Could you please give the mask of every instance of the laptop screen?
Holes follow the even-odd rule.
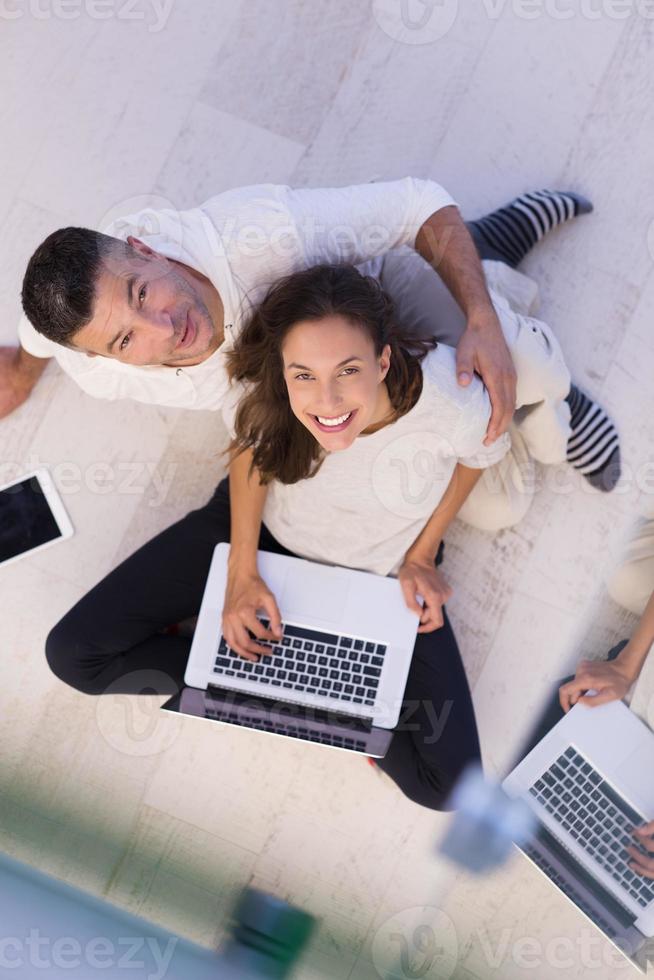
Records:
[[[350,716],[338,711],[275,701],[214,687],[205,691],[187,687],[164,705],[164,709],[210,720],[370,755],[383,756],[390,744],[392,733],[373,727],[368,720]]]

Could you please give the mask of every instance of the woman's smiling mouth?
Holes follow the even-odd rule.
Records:
[[[330,433],[343,431],[350,423],[356,414],[356,409],[335,417],[330,417],[311,415],[317,428],[322,432]]]

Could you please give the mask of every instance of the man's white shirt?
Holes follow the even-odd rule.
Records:
[[[113,400],[122,398],[181,408],[217,410],[222,407],[229,388],[224,358],[251,311],[277,279],[320,263],[366,264],[365,272],[376,274],[378,261],[385,252],[403,245],[414,246],[419,229],[430,216],[442,208],[456,203],[442,186],[430,180],[407,178],[395,181],[326,189],[294,189],[280,185],[259,185],[231,190],[215,196],[196,208],[184,211],[146,209],[113,222],[104,232],[125,241],[132,234],[166,257],[182,262],[207,277],[219,293],[224,307],[225,338],[220,348],[203,363],[187,367],[129,365],[113,358],[87,355],[56,344],[37,332],[24,316],[19,325],[19,342],[28,353],[45,358],[53,357],[84,391],[95,397]]]

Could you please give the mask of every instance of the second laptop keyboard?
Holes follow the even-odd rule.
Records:
[[[387,647],[383,644],[357,637],[333,634],[285,622],[283,626],[283,637],[279,644],[261,644],[270,648],[271,653],[261,656],[259,662],[248,661],[231,649],[221,636],[214,669],[216,673],[244,680],[250,680],[301,692],[308,692],[329,698],[366,706],[374,705]],[[262,624],[269,629],[269,621],[261,619]]]
[[[631,836],[633,829],[645,823],[644,818],[632,808],[574,747],[570,746],[530,788],[530,792],[585,851],[644,908],[654,900],[654,882],[635,873],[627,864],[631,857],[625,852],[628,845],[637,846],[635,839]]]

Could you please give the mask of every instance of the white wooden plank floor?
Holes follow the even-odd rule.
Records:
[[[633,627],[634,619],[607,600],[603,585],[630,519],[652,498],[654,342],[652,338],[654,191],[653,25],[645,4],[425,3],[405,0],[414,28],[400,28],[400,0],[217,0],[175,0],[160,30],[147,0],[135,8],[144,18],[126,20],[117,1],[106,20],[92,18],[81,0],[74,19],[31,14],[29,2],[16,1],[20,16],[2,21],[0,131],[0,343],[15,339],[22,271],[32,250],[49,231],[65,223],[95,224],[146,193],[182,208],[238,184],[268,180],[315,186],[406,175],[431,176],[445,184],[471,218],[524,190],[546,186],[580,190],[595,200],[595,214],[556,232],[528,260],[527,268],[542,285],[542,313],[557,331],[577,380],[612,410],[622,432],[626,479],[620,493],[605,497],[575,485],[570,493],[556,490],[566,470],[544,472],[544,486],[522,525],[493,537],[457,524],[450,533],[445,568],[455,589],[450,610],[472,684],[488,770],[503,771],[550,684],[582,655],[600,655]],[[4,662],[0,717],[0,848],[24,860],[210,946],[220,940],[234,895],[248,881],[270,889],[316,913],[323,923],[297,976],[373,980],[419,922],[434,921],[440,950],[426,970],[394,975],[467,980],[632,976],[575,910],[521,859],[481,883],[454,873],[433,855],[447,819],[415,807],[359,759],[162,716],[154,702],[111,697],[96,701],[64,688],[46,669],[42,644],[49,628],[81,594],[134,548],[208,496],[221,471],[222,432],[213,415],[93,401],[51,366],[29,403],[0,425],[0,479],[39,462],[53,467],[77,531],[72,541],[0,573]],[[95,463],[111,467],[102,486]]]

